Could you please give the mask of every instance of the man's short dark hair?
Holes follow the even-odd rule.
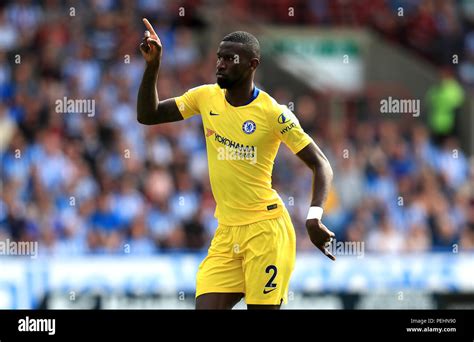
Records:
[[[243,31],[235,31],[225,36],[222,40],[223,41],[239,43],[243,44],[247,50],[248,50],[252,57],[260,58],[260,46],[259,42],[255,36],[247,32]]]

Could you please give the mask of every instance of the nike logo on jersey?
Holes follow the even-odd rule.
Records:
[[[277,289],[275,288],[268,290],[264,289],[263,292],[265,294],[267,294]]]
[[[221,114],[218,113],[213,113],[211,109],[210,114],[212,116],[216,116]]]

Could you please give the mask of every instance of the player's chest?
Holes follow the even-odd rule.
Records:
[[[256,146],[266,142],[272,137],[268,121],[264,114],[260,112],[254,106],[247,109],[232,110],[226,109],[221,106],[209,106],[206,111],[202,113],[202,117],[206,138],[211,138],[218,143],[227,142],[227,140],[233,141],[237,144],[250,145]]]

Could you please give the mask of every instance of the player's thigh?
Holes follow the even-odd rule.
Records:
[[[288,214],[286,212],[283,216],[277,219],[268,220],[257,223],[254,232],[255,233],[248,242],[246,252],[244,265],[245,287],[245,300],[248,305],[274,305],[279,306],[282,302],[286,302],[287,298],[289,281],[294,268],[296,249],[296,242],[294,229]]]
[[[196,298],[202,295],[210,293],[244,293],[245,287],[244,277],[242,265],[242,258],[234,253],[233,247],[235,243],[230,229],[224,229],[218,228],[208,251],[208,254],[199,267],[196,279]]]
[[[225,310],[229,310],[233,308],[243,297],[245,293],[208,293],[200,295],[196,299],[196,310],[208,310],[212,309]]]
[[[245,285],[241,259],[235,259],[222,256],[208,255],[201,264],[198,271],[196,279],[196,298],[201,295],[208,293],[243,293],[245,289]]]

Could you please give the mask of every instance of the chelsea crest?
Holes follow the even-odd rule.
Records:
[[[244,122],[242,126],[242,130],[247,134],[252,134],[256,129],[256,124],[252,120],[248,120]]]

